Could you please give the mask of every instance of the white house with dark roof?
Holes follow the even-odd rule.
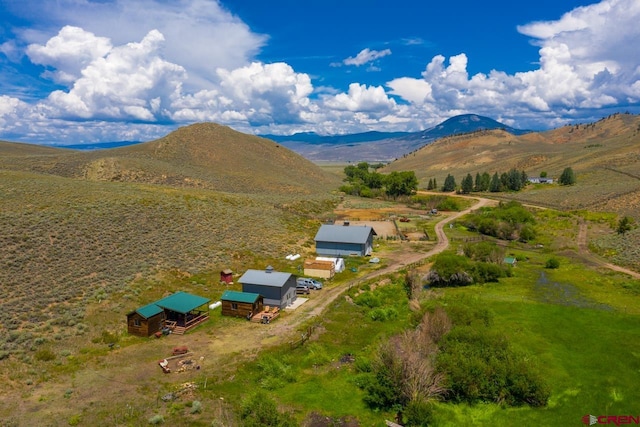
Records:
[[[553,184],[554,181],[553,178],[541,177],[529,177],[528,180],[531,183],[538,184],[542,183],[543,184]]]
[[[238,281],[242,286],[242,292],[258,294],[263,297],[263,304],[266,306],[276,306],[282,309],[293,303],[296,298],[296,276],[291,273],[279,272],[275,271],[270,266],[263,270],[247,270]]]
[[[343,256],[347,255],[366,256],[371,255],[373,247],[373,238],[376,234],[373,228],[369,226],[349,225],[347,222],[343,225],[322,225],[315,236],[316,252],[319,255],[332,256]]]

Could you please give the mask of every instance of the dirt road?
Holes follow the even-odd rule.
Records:
[[[581,220],[579,224],[578,243],[579,254],[584,260],[601,267],[627,274],[636,279],[640,279],[640,273],[638,273],[629,269],[604,261],[590,252],[588,248],[587,235],[587,229],[588,231],[587,223]]]
[[[385,267],[370,273],[356,280],[359,281],[367,280],[395,272],[408,265],[416,263],[444,251],[449,245],[449,241],[444,231],[446,225],[478,208],[497,203],[493,200],[481,198],[472,198],[478,201],[473,206],[444,218],[436,224],[435,231],[437,238],[437,243],[431,250],[421,253],[416,253],[405,251],[398,256],[394,256],[390,263]],[[274,334],[281,336],[283,341],[291,339],[291,332],[295,331],[302,323],[313,317],[318,316],[349,287],[352,283],[348,283],[315,293],[316,298],[311,299],[301,306],[291,315],[270,325]]]

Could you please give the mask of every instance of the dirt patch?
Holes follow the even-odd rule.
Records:
[[[388,236],[397,236],[398,234],[396,228],[392,220],[380,221],[373,221],[375,220],[367,221],[360,220],[354,221],[349,221],[350,226],[369,226],[373,228],[378,238],[385,238]]]

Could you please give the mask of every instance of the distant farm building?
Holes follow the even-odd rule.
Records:
[[[232,270],[228,269],[225,269],[220,272],[220,281],[228,284],[232,284],[233,282],[233,274]]]
[[[339,273],[345,270],[345,263],[343,258],[335,257],[325,257],[319,256],[315,258],[318,261],[331,261],[334,265],[334,267],[335,273]]]
[[[182,334],[209,319],[208,310],[202,308],[210,302],[210,299],[182,292],[177,292],[155,302],[139,308],[127,314],[128,332],[133,335],[147,337],[161,331],[166,328],[177,334]]]
[[[290,273],[280,272],[275,271],[270,266],[263,270],[247,270],[238,281],[241,283],[243,292],[258,294],[262,296],[264,305],[283,309],[294,302],[296,298],[296,276]]]
[[[263,310],[263,298],[261,295],[254,293],[232,291],[226,290],[221,297],[222,307],[222,315],[249,318]]]
[[[528,180],[531,183],[538,184],[542,183],[543,184],[553,184],[553,178],[541,177],[529,177]]]
[[[315,236],[316,248],[316,253],[320,255],[333,256],[342,256],[349,255],[364,256],[371,255],[373,246],[373,236],[377,235],[373,228],[369,226],[352,226],[346,223],[343,225],[322,225]]]
[[[304,275],[307,276],[329,279],[333,278],[335,271],[335,266],[334,262],[330,261],[316,260],[305,260],[304,265]]]

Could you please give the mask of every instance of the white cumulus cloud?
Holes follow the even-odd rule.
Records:
[[[51,108],[51,114],[56,117],[127,119],[147,121],[154,121],[162,117],[162,108],[170,108],[171,98],[179,92],[182,80],[186,77],[184,67],[163,60],[159,54],[165,37],[159,32],[153,29],[138,43],[130,43],[114,48],[103,57],[96,58],[81,71],[81,77],[75,81],[69,92],[58,90],[51,93],[45,103]]]
[[[28,46],[26,52],[32,62],[56,69],[49,73],[57,83],[71,83],[80,77],[81,70],[96,59],[102,57],[112,49],[109,38],[99,37],[78,27],[66,26],[60,30],[58,34],[47,41],[46,45],[32,44]]]
[[[324,105],[332,109],[341,110],[345,110],[355,112],[369,112],[386,111],[395,107],[396,103],[394,99],[389,97],[381,86],[374,87],[356,83],[351,83],[349,87],[348,93],[341,93],[325,99]]]
[[[349,65],[360,66],[374,61],[378,59],[386,56],[392,53],[390,49],[385,49],[381,51],[371,50],[368,48],[366,48],[361,51],[354,57],[349,57],[343,60],[344,65]]]
[[[533,38],[533,43],[539,46],[539,65],[537,69],[510,74],[497,70],[468,76],[468,57],[463,53],[447,58],[441,55],[434,56],[422,74],[423,81],[406,78],[397,78],[387,83],[394,94],[424,110],[436,111],[437,115],[447,117],[456,112],[472,112],[512,120],[517,116],[523,124],[536,112],[548,125],[571,121],[575,117],[591,114],[597,108],[640,102],[640,50],[636,49],[640,36],[640,2],[633,0],[605,0],[600,3],[577,8],[565,14],[558,21],[536,22],[518,27],[519,31]]]
[[[436,55],[424,59],[425,68],[401,73],[382,85],[360,81],[333,87],[325,79],[300,71],[285,62],[264,63],[255,59],[269,37],[255,33],[217,0],[58,0],[54,2],[24,0],[10,3],[13,12],[34,25],[11,29],[17,36],[0,44],[3,63],[0,79],[5,95],[0,96],[0,135],[21,135],[26,140],[66,139],[87,140],[143,139],[165,135],[169,128],[198,121],[216,121],[246,132],[287,133],[312,130],[324,133],[362,132],[368,130],[419,130],[459,113],[473,113],[485,115],[519,127],[549,127],[584,119],[600,119],[600,109],[640,104],[640,25],[640,2],[636,0],[608,0],[575,9],[552,21],[534,22],[517,28],[539,48],[539,58],[533,69],[510,74],[497,68],[473,74],[467,70],[474,59],[463,52],[452,56]],[[379,70],[380,59],[391,55],[391,49],[375,50],[367,48],[337,64],[344,66],[365,66],[366,70]],[[19,74],[20,64],[27,61],[40,68],[39,75]],[[416,45],[406,41],[404,49]]]

